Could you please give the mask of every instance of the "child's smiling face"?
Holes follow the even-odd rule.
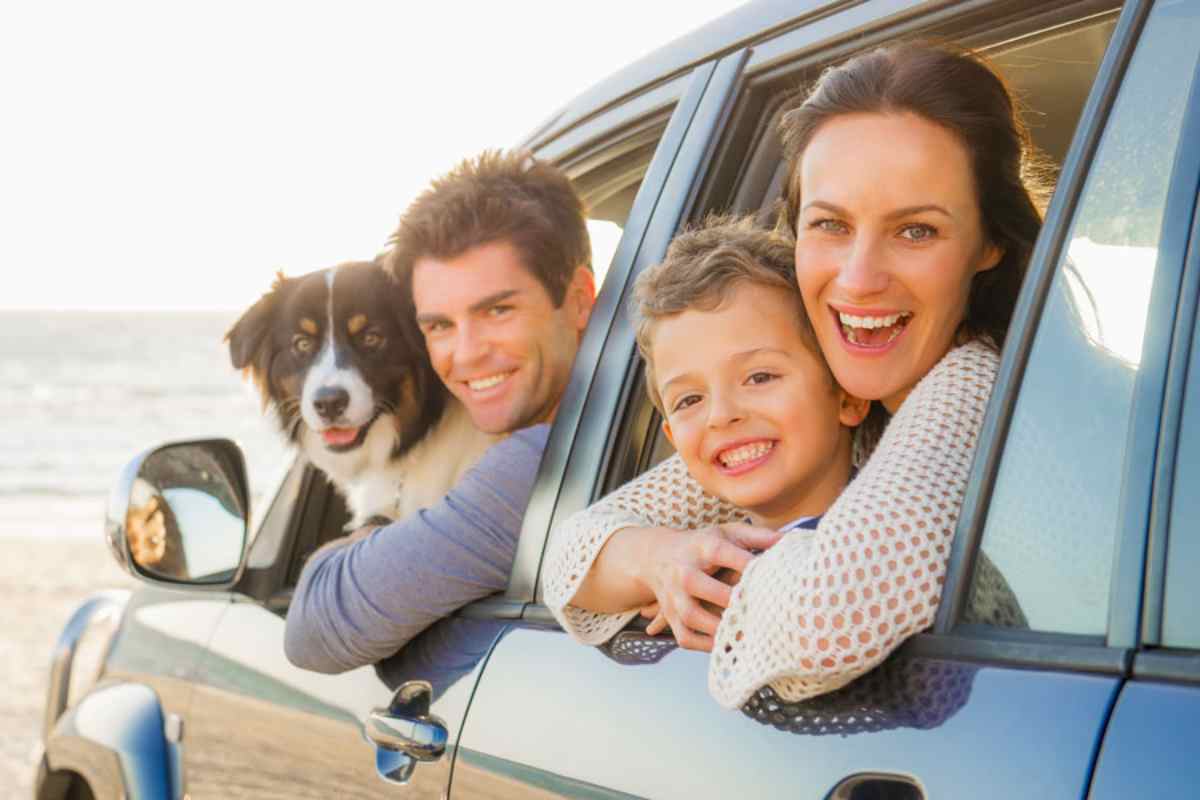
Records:
[[[835,386],[822,360],[804,340],[796,317],[798,304],[788,291],[744,282],[733,288],[720,307],[712,311],[689,310],[656,322],[652,342],[654,377],[664,405],[664,431],[683,459],[691,474],[706,490],[753,513],[758,523],[776,528],[800,516],[822,514],[845,487],[851,466],[851,427],[861,422],[870,404],[847,396]]]

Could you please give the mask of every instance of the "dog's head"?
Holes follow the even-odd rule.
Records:
[[[233,366],[246,372],[258,386],[265,404],[274,407],[287,437],[309,450],[320,449],[336,454],[359,450],[370,436],[375,443],[390,434],[392,452],[402,452],[420,440],[443,413],[446,393],[431,367],[406,293],[374,262],[352,262],[291,279],[280,274],[271,289],[240,318],[226,335]]]

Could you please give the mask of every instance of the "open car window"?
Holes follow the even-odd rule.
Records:
[[[1047,29],[1027,31],[990,42],[976,31],[967,43],[983,52],[1000,71],[1021,103],[1021,112],[1036,148],[1050,165],[1059,166],[1069,146],[1106,47],[1116,24],[1118,8],[1074,20],[1058,20]],[[782,106],[801,87],[814,79],[828,62],[818,61],[798,63],[794,69],[777,68],[739,99],[742,117],[735,117],[724,137],[725,146],[706,181],[707,207],[755,214],[763,225],[775,225],[777,205],[787,173],[776,128]],[[634,374],[630,403],[617,431],[613,458],[603,484],[603,493],[612,491],[671,455],[674,451],[661,429],[661,418],[646,396],[643,373],[639,367]]]

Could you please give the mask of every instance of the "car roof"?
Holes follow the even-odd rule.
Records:
[[[838,0],[757,0],[736,8],[633,62],[581,93],[541,124],[523,142],[521,146],[535,148],[557,137],[575,125],[626,98],[684,73],[699,64],[808,22],[814,17],[823,15],[827,7],[844,5]]]

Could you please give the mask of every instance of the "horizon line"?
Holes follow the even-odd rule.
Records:
[[[60,313],[75,312],[98,313],[131,313],[136,312],[159,313],[200,313],[233,312],[244,311],[248,306],[213,306],[209,307],[183,306],[6,306],[0,305],[0,313],[11,312],[27,312]]]

